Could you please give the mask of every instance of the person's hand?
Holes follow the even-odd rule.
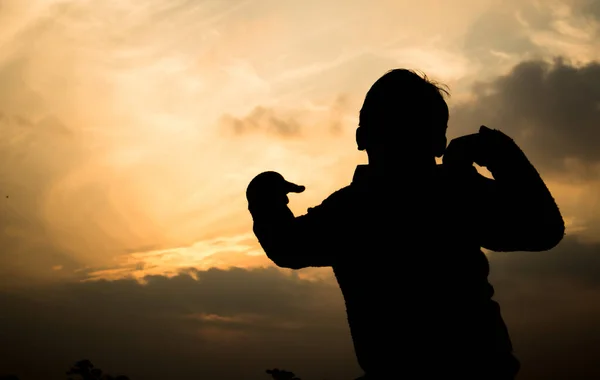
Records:
[[[493,165],[501,160],[509,158],[512,151],[514,151],[516,146],[513,140],[509,136],[498,130],[493,130],[482,125],[478,133],[462,136],[454,139],[449,143],[442,160],[445,166],[458,167],[472,166],[474,163],[483,167],[487,167]]]
[[[279,173],[271,171],[267,171],[259,174],[251,181],[246,190],[246,196],[249,203],[254,204],[288,204],[289,200],[287,196],[288,193],[300,193],[304,191],[306,187],[289,182]]]
[[[481,126],[478,134],[479,136],[480,146],[476,163],[481,166],[489,168],[492,166],[496,166],[510,161],[522,155],[522,152],[513,139],[499,130],[491,129],[485,126]]]
[[[473,163],[482,161],[479,157],[481,148],[480,138],[480,134],[476,133],[458,137],[450,141],[446,149],[442,159],[444,166],[454,169],[463,169],[472,167]]]

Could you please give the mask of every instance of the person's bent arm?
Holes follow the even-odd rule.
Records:
[[[517,145],[511,140],[505,145],[507,151],[501,159],[496,159],[486,165],[493,176],[494,180],[478,175],[481,190],[480,197],[480,218],[479,222],[482,247],[495,251],[545,251],[554,248],[564,238],[565,228],[563,219],[556,202],[537,171]]]
[[[339,219],[338,209],[335,205],[335,198],[339,198],[339,194],[335,193],[320,205],[309,209],[305,215],[295,217],[287,205],[287,196],[283,197],[248,197],[248,207],[254,221],[253,230],[267,256],[279,267],[298,269],[309,267],[316,267],[333,266],[336,252],[336,241],[339,237],[335,231],[339,230]]]

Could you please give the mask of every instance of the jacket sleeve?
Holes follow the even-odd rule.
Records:
[[[319,205],[309,209],[306,214],[295,217],[286,204],[249,204],[249,210],[253,218],[253,231],[266,254],[277,266],[285,268],[298,269],[309,267],[324,267],[333,265],[340,250],[340,238],[343,231],[342,225],[344,209],[342,200],[344,191],[343,189],[333,194]]]
[[[565,230],[564,222],[556,202],[535,168],[529,161],[519,147],[515,144],[508,159],[488,166],[494,180],[476,174],[476,179],[478,218],[477,223],[481,246],[494,251],[545,251],[557,246],[564,236]]]

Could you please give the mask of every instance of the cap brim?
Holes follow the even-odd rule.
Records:
[[[286,188],[287,192],[298,193],[302,192],[305,190],[305,186],[302,186],[291,183],[286,181]]]

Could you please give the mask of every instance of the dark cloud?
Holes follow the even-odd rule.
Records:
[[[156,276],[148,277],[145,286],[131,280],[73,283],[40,288],[24,288],[0,293],[1,324],[0,373],[18,373],[31,379],[63,379],[63,372],[70,363],[82,358],[88,358],[108,372],[129,374],[133,379],[195,378],[245,378],[266,380],[264,369],[271,367],[289,368],[306,379],[348,379],[359,374],[351,344],[341,295],[333,279],[310,282],[271,268],[248,270],[243,269],[194,271],[171,278]],[[600,279],[600,245],[585,244],[569,236],[554,250],[543,253],[492,254],[491,258],[492,280],[513,338],[516,352],[523,363],[521,380],[548,379],[597,379],[600,373],[596,359],[600,353]]]
[[[351,97],[347,94],[341,93],[319,104],[323,111],[299,108],[286,110],[270,108],[261,106],[256,107],[247,115],[243,117],[234,117],[228,114],[221,116],[220,125],[223,131],[240,135],[256,133],[263,133],[286,138],[300,136],[309,128],[314,128],[321,134],[339,134],[345,123],[344,118],[351,108]]]
[[[264,369],[278,366],[296,368],[308,377],[317,378],[334,374],[349,378],[357,373],[353,359],[341,296],[334,283],[305,281],[272,268],[251,270],[242,269],[193,271],[195,279],[185,274],[173,278],[149,277],[145,285],[129,280],[75,283],[1,293],[0,356],[0,373],[18,373],[27,379],[62,380],[67,366],[78,359],[87,358],[110,373],[125,373],[136,379],[197,378],[245,378],[266,380]]]
[[[600,1],[596,0],[571,0],[573,4],[574,13],[580,16],[582,16],[592,20],[599,21],[600,19]]]
[[[574,286],[578,286],[600,290],[600,243],[587,243],[574,236],[565,238],[555,249],[545,252],[514,253],[516,254],[494,253],[491,259],[495,268],[495,273],[501,281],[508,281],[512,278],[525,279],[529,281],[550,281],[565,282]]]
[[[224,115],[221,119],[221,123],[223,127],[237,134],[255,133],[257,132],[270,133],[286,137],[297,135],[300,131],[300,126],[294,118],[277,115],[273,109],[259,106],[253,109],[247,116],[240,118],[234,117],[230,115]]]
[[[600,164],[600,151],[597,146],[600,139],[600,64],[595,61],[583,66],[575,66],[560,57],[550,63],[539,60],[526,61],[515,66],[507,75],[501,76],[489,82],[476,84],[474,88],[476,99],[469,103],[456,106],[452,113],[451,124],[460,128],[468,127],[474,130],[482,124],[499,129],[508,134],[527,150],[535,164],[549,171],[564,170],[567,158],[589,164]]]
[[[530,253],[521,252],[506,254],[495,253],[491,259],[491,279],[496,289],[496,299],[500,302],[505,318],[510,329],[516,351],[523,363],[523,370],[520,379],[584,379],[588,380],[600,378],[600,366],[597,359],[600,355],[600,326],[597,321],[600,317],[600,255],[600,244],[586,244],[573,237],[568,237],[556,248],[548,252]]]

